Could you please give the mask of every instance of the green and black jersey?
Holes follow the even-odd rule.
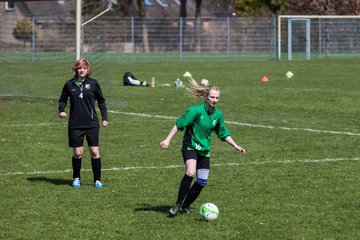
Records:
[[[187,109],[186,113],[180,117],[176,121],[176,125],[178,129],[182,131],[185,129],[183,144],[189,148],[187,149],[195,149],[200,154],[204,156],[210,156],[211,145],[212,139],[211,133],[214,131],[217,135],[219,139],[223,140],[231,134],[225,125],[222,112],[215,107],[211,113],[208,109],[206,103],[193,106]]]

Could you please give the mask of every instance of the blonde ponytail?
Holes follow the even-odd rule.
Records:
[[[191,84],[189,88],[187,88],[188,93],[194,97],[199,98],[206,98],[209,94],[210,90],[213,90],[220,91],[218,87],[213,85],[206,86],[202,86],[196,85]]]

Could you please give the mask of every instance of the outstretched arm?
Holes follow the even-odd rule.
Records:
[[[173,138],[176,133],[177,133],[178,129],[176,125],[173,126],[175,127],[173,127],[168,135],[165,140],[160,143],[160,146],[165,149],[169,147],[171,139]]]
[[[225,141],[231,145],[237,150],[245,154],[246,153],[245,149],[240,146],[233,140],[231,136],[229,136],[225,138]]]

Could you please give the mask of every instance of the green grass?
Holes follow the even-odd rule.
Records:
[[[72,72],[59,72],[60,67],[49,64],[35,64],[3,62],[0,78],[0,116],[2,120],[0,127],[0,193],[0,239],[359,239],[360,210],[359,173],[359,138],[360,134],[358,60],[321,60],[317,61],[212,62],[162,63],[106,63],[104,79],[99,78],[108,104],[110,123],[107,128],[101,128],[100,148],[103,161],[103,190],[93,189],[89,155],[86,151],[83,162],[82,185],[80,190],[71,189],[71,150],[67,146],[67,124],[57,115],[57,100],[65,81]],[[194,214],[169,218],[166,212],[176,199],[180,179],[183,175],[182,160],[180,152],[182,133],[176,135],[169,149],[163,151],[159,146],[174,124],[174,120],[165,117],[178,117],[191,105],[202,102],[186,95],[184,90],[160,85],[172,83],[186,71],[190,71],[196,79],[206,78],[221,88],[221,99],[218,106],[223,112],[234,139],[248,150],[246,155],[238,154],[229,146],[214,137],[211,172],[208,184],[194,204]],[[157,88],[122,87],[122,73],[132,71],[139,79],[148,80],[155,74],[157,81]],[[220,215],[217,220],[210,222],[199,221],[197,210],[204,202],[213,202],[219,207]],[[295,74],[293,79],[285,79],[285,73],[290,70]],[[267,74],[271,82],[261,83],[260,77]]]

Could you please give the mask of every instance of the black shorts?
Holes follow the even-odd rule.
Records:
[[[88,146],[99,146],[99,130],[98,126],[93,128],[77,129],[69,129],[68,131],[69,147],[75,148],[76,147],[82,147],[84,143],[84,136],[86,136],[86,141],[87,139]]]
[[[193,159],[197,160],[196,168],[199,169],[210,169],[210,159],[211,158],[200,155],[196,150],[188,150],[186,145],[183,145],[182,150],[182,154],[184,162],[185,162],[189,159]]]

